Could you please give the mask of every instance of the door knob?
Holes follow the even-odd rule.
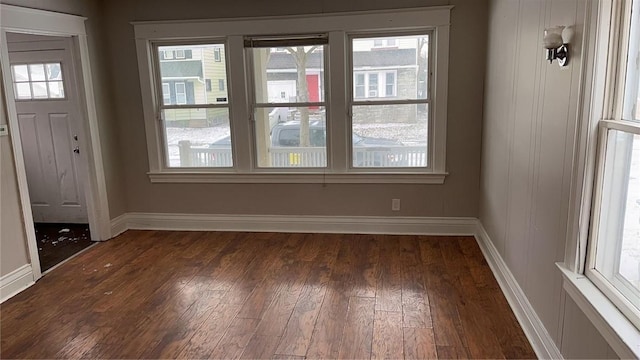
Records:
[[[74,153],[79,154],[80,152],[79,148],[77,145],[73,150]]]

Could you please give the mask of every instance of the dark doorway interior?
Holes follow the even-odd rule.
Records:
[[[43,272],[93,244],[90,236],[88,224],[70,224],[48,223],[35,223],[35,229],[41,268]]]

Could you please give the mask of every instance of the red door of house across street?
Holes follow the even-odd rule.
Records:
[[[309,102],[318,102],[320,101],[319,92],[319,77],[316,73],[312,75],[306,75],[307,79],[308,92],[308,96]],[[309,108],[312,109],[318,109],[318,107],[317,106],[313,106]]]

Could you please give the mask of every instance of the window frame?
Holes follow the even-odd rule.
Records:
[[[230,100],[228,97],[226,103],[200,104],[188,104],[188,93],[186,84],[186,80],[181,82],[175,82],[174,85],[176,104],[165,105],[163,88],[165,84],[169,84],[169,88],[171,88],[170,83],[163,82],[161,74],[160,65],[161,60],[166,60],[159,49],[161,47],[200,45],[221,45],[226,48],[225,38],[203,38],[203,39],[171,40],[155,40],[148,43],[149,51],[150,73],[151,96],[155,97],[153,102],[154,110],[155,128],[154,130],[156,134],[155,139],[147,140],[147,148],[150,153],[149,161],[158,161],[156,166],[165,173],[170,174],[178,174],[186,172],[199,172],[203,169],[211,169],[217,172],[223,172],[228,171],[233,167],[173,167],[169,166],[169,157],[167,151],[167,142],[165,120],[163,116],[163,110],[178,109],[199,109],[222,108],[227,108],[231,119],[231,111]],[[178,102],[177,84],[184,84],[184,89],[185,103],[181,104]],[[226,76],[229,77],[229,66],[227,61],[225,69]],[[151,157],[151,146],[154,146],[155,154]],[[149,130],[148,121],[145,121],[147,135]],[[147,116],[146,111],[150,109],[145,108],[145,119]],[[161,51],[165,55],[167,51]],[[233,135],[233,130],[231,129],[231,135]]]
[[[49,61],[45,62],[22,62],[11,64],[10,67],[11,72],[10,77],[16,96],[15,100],[19,102],[28,101],[63,101],[68,100],[66,78],[63,69],[63,64],[59,61]],[[44,70],[45,78],[44,80],[33,80],[31,74],[31,65],[42,65]],[[47,65],[58,65],[60,68],[60,80],[50,80],[47,76]],[[28,79],[25,81],[17,81],[15,77],[15,66],[27,66],[27,75]],[[44,83],[47,96],[45,97],[34,97],[33,83]],[[60,83],[62,86],[63,97],[51,97],[50,83]],[[17,87],[18,84],[28,84],[30,92],[30,97],[28,98],[19,97]]]
[[[309,101],[305,102],[290,101],[284,102],[269,102],[267,97],[267,102],[259,102],[256,98],[256,89],[254,59],[251,53],[253,47],[246,47],[245,50],[248,67],[247,74],[248,78],[250,108],[249,109],[251,118],[253,119],[258,108],[307,107],[311,107],[316,106],[325,108],[325,130],[328,135],[332,126],[327,110],[330,106],[330,96],[328,86],[327,88],[329,71],[327,71],[329,54],[329,43],[323,49],[323,68],[322,73],[317,77],[322,78],[325,85],[322,99],[316,102]],[[258,161],[259,156],[256,142],[257,136],[255,126],[252,126],[252,144],[254,149],[252,162],[253,171],[257,173],[266,172],[289,174],[305,173],[312,172],[326,172],[332,169],[331,145],[328,136],[326,136],[325,146],[326,156],[326,167],[269,167],[259,166]],[[296,34],[282,37],[282,42],[304,36],[306,34]],[[271,47],[265,47],[270,49],[278,47],[275,46]],[[324,33],[320,35],[326,37]]]
[[[380,168],[354,167],[352,163],[349,167],[363,171],[393,171],[399,169],[413,172],[426,171],[430,172],[439,167],[434,163],[439,160],[434,149],[438,141],[436,132],[435,115],[432,96],[434,87],[435,72],[433,63],[436,52],[433,47],[435,31],[431,29],[412,31],[386,31],[373,33],[369,32],[356,32],[348,34],[347,47],[349,53],[347,69],[352,71],[352,76],[348,77],[351,82],[348,87],[355,90],[355,74],[365,72],[365,95],[369,95],[370,86],[369,73],[377,73],[377,96],[373,97],[355,98],[355,91],[350,92],[348,99],[349,123],[349,135],[353,133],[353,106],[373,106],[396,105],[428,104],[427,149],[427,167]],[[354,70],[353,45],[353,40],[394,36],[416,36],[426,34],[429,38],[427,58],[427,93],[425,99],[412,99],[408,100],[390,99],[386,95],[386,73],[395,72],[394,97],[397,97],[398,74],[396,70],[387,69],[359,71]],[[353,158],[353,144],[349,138],[349,156],[351,163]],[[385,91],[385,96],[380,96],[380,90]],[[384,74],[384,87],[381,81]],[[367,100],[373,98],[377,100]]]
[[[640,121],[630,121],[624,119],[623,112],[627,71],[627,59],[629,55],[629,45],[631,26],[631,11],[632,1],[626,1],[622,5],[612,3],[611,13],[619,12],[620,18],[610,24],[611,37],[606,40],[614,44],[610,52],[606,55],[607,61],[611,64],[606,71],[603,87],[604,102],[601,116],[597,121],[596,136],[591,141],[596,150],[594,161],[593,189],[591,195],[590,215],[589,219],[591,224],[586,239],[586,253],[584,257],[584,274],[587,278],[636,328],[640,331],[640,307],[636,306],[625,295],[629,291],[621,290],[615,285],[622,287],[626,285],[615,279],[611,281],[597,269],[599,260],[603,260],[601,251],[610,252],[619,250],[622,241],[622,237],[615,239],[615,243],[608,243],[603,245],[600,232],[600,221],[604,212],[603,205],[605,173],[607,162],[607,148],[609,144],[609,131],[614,130],[635,135],[640,135]],[[605,263],[615,272],[617,260],[605,259]],[[638,293],[637,288],[630,292]],[[615,255],[605,255],[609,258]]]
[[[366,11],[343,14],[319,14],[241,19],[182,21],[133,22],[142,94],[149,163],[148,174],[151,182],[168,183],[394,183],[443,184],[447,173],[445,168],[449,53],[450,16],[453,6],[436,6],[396,10]],[[346,115],[350,89],[345,85],[352,80],[335,81],[345,79],[347,56],[347,34],[388,31],[388,23],[399,24],[397,31],[416,32],[431,30],[434,34],[431,79],[434,85],[433,104],[433,140],[430,151],[432,168],[354,169],[350,167],[350,121]],[[325,67],[326,88],[331,97],[326,111],[332,125],[327,136],[328,160],[332,167],[297,173],[289,171],[257,171],[254,165],[254,140],[251,131],[250,101],[247,94],[249,90],[247,70],[247,60],[243,45],[244,36],[291,35],[289,34],[324,33],[329,35],[329,59]],[[165,164],[163,131],[157,110],[158,90],[155,78],[158,65],[153,63],[153,52],[156,45],[185,45],[189,43],[224,43],[227,62],[229,108],[234,168],[168,168]]]

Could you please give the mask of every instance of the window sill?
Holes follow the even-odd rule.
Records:
[[[563,275],[564,280],[563,287],[616,353],[622,358],[640,358],[640,330],[635,327],[608,299],[586,276],[574,272],[570,270],[562,263],[555,263]]]
[[[448,173],[353,173],[343,174],[329,173],[325,174],[321,173],[248,173],[244,174],[236,173],[214,173],[192,172],[148,172],[149,177],[152,183],[298,183],[323,184],[327,183],[334,184],[443,184]]]

